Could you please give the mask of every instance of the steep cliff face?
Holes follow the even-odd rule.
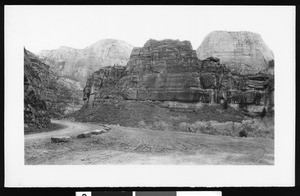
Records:
[[[240,108],[250,113],[254,114],[258,114],[262,112],[265,107],[267,112],[273,112],[274,102],[273,95],[274,97],[274,76],[268,73],[246,74],[240,74],[236,72],[232,71],[224,65],[220,64],[220,59],[210,57],[202,61],[202,64],[200,74],[200,85],[203,90],[202,96],[200,97],[200,101],[206,103],[222,103],[226,101],[227,103],[238,104]]]
[[[273,73],[274,63],[274,57],[273,53],[264,42],[260,35],[255,33],[244,31],[237,32],[219,31],[215,31],[207,35],[197,50],[197,55],[199,59],[203,60],[209,57],[215,57],[220,59],[221,64],[225,64],[226,67],[232,70],[234,70],[241,74],[250,74],[262,72],[267,73]]]
[[[83,95],[84,105],[87,107],[92,107],[98,105],[101,100],[106,99],[115,99],[119,100],[124,98],[123,97],[122,93],[118,90],[118,85],[120,85],[120,80],[126,73],[125,71],[126,67],[122,66],[109,66],[107,67],[101,68],[97,71],[92,74],[87,80],[86,85],[83,91]]]
[[[30,126],[40,128],[48,126],[50,122],[50,115],[47,109],[46,101],[40,96],[42,89],[42,79],[49,75],[49,68],[45,64],[41,65],[39,61],[35,58],[34,54],[24,49],[24,118],[25,128]]]
[[[125,99],[142,100],[169,101],[184,101],[189,102],[198,101],[199,97],[198,91],[192,88],[199,88],[199,76],[200,62],[189,41],[169,40],[164,40],[160,41],[154,40],[148,40],[142,48],[135,48],[132,52],[128,62],[126,71],[127,75],[121,79],[122,91],[124,93]]]
[[[24,118],[26,126],[34,126],[39,128],[47,126],[50,122],[50,118],[55,117],[59,117],[71,111],[73,107],[77,107],[83,104],[81,100],[82,94],[81,90],[76,87],[73,83],[69,83],[67,78],[57,76],[56,73],[51,70],[49,65],[28,50],[24,49]]]
[[[102,68],[96,72],[88,79],[84,92],[85,105],[93,107],[100,104],[101,100],[105,99],[132,100],[143,101],[147,100],[152,101],[174,101],[195,103],[198,102],[214,104],[236,104],[243,110],[252,114],[260,114],[264,109],[268,112],[272,112],[274,104],[273,93],[274,95],[274,75],[262,72],[245,74],[246,72],[240,73],[227,67],[226,64],[221,64],[220,59],[212,57],[207,58],[201,61],[197,57],[189,41],[167,40],[158,41],[154,40],[150,40],[141,48],[134,48],[126,67],[110,67]]]
[[[60,74],[60,76],[65,76],[72,80],[80,82],[81,87],[83,88],[85,84],[87,77],[91,74],[99,69],[99,68],[107,66],[120,65],[125,66],[129,58],[133,46],[123,41],[111,39],[105,39],[98,42],[90,46],[83,49],[76,49],[68,47],[61,47],[56,50],[45,50],[40,52],[39,57],[49,63],[54,71]]]

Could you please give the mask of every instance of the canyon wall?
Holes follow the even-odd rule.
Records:
[[[189,41],[183,41],[166,39],[161,41],[153,40],[147,41],[143,47],[133,49],[125,69],[117,66],[111,67],[101,68],[88,79],[84,92],[85,106],[96,106],[104,99],[132,100],[145,101],[171,101],[195,103],[200,102],[210,104],[227,104],[238,105],[239,108],[250,114],[258,114],[265,110],[272,113],[274,104],[274,77],[271,73],[262,71],[256,72],[258,68],[253,72],[238,71],[225,64],[218,58],[210,57],[199,60]],[[258,67],[262,65],[255,65]]]
[[[83,103],[81,100],[82,92],[83,91],[79,91],[77,87],[72,82],[70,83],[66,78],[58,76],[56,73],[51,70],[49,65],[38,57],[38,56],[29,51],[24,48],[24,118],[25,126],[31,126],[39,128],[46,127],[50,122],[50,118],[58,118],[64,115],[69,112],[73,112],[77,108],[78,110]]]
[[[269,73],[273,74],[274,68],[274,56],[272,51],[268,47],[259,34],[246,31],[214,31],[207,35],[197,50],[197,55],[199,59],[203,60],[209,57],[215,57],[220,59],[221,64],[225,64],[226,67],[241,74],[247,74],[263,72],[264,73]]]
[[[88,76],[102,67],[117,65],[125,66],[129,58],[133,46],[125,42],[120,40],[110,39],[105,39],[97,42],[85,48],[81,49],[77,49],[70,47],[63,46],[55,50],[44,50],[39,53],[39,57],[44,60],[50,65],[51,69],[60,75],[76,82],[79,82],[81,89],[84,87]]]

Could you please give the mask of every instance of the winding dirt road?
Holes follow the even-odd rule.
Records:
[[[213,164],[222,164],[227,165],[231,164],[238,165],[250,165],[257,164],[270,165],[274,164],[274,140],[258,138],[237,138],[226,136],[207,135],[195,133],[164,131],[155,131],[147,129],[131,128],[112,125],[106,125],[111,128],[108,132],[98,135],[94,135],[90,138],[76,139],[77,134],[87,131],[92,131],[101,128],[101,125],[82,123],[65,120],[52,120],[51,122],[63,125],[65,128],[56,131],[39,133],[25,135],[25,164],[67,165],[88,164],[198,164],[202,165]],[[64,143],[51,143],[50,138],[54,136],[71,136],[71,141]]]

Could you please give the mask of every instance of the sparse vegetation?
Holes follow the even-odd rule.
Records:
[[[179,104],[165,103],[146,101],[117,101],[107,100],[100,105],[91,109],[83,109],[69,116],[75,118],[75,120],[83,122],[99,122],[109,124],[120,124],[120,126],[150,128],[155,130],[174,131],[181,131],[217,135],[223,135],[239,137],[241,131],[242,137],[255,137],[274,138],[274,127],[272,118],[256,119],[247,120],[243,113],[229,106],[225,111],[221,105],[211,105],[205,104],[198,108],[190,107]]]
[[[230,121],[221,123],[216,121],[200,121],[193,123],[188,123],[184,122],[180,123],[180,130],[183,131],[199,133],[217,135],[224,135],[238,137],[257,137],[270,138],[274,138],[274,129],[273,120],[271,119],[266,119],[262,120],[256,119],[252,119],[254,120],[244,120],[241,122],[234,122]]]

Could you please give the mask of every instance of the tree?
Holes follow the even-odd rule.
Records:
[[[266,116],[266,111],[265,106],[260,114],[260,117],[263,118]]]

